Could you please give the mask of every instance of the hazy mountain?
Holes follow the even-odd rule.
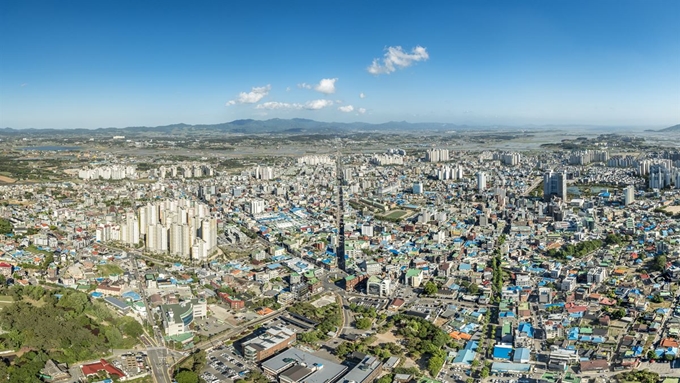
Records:
[[[378,131],[383,130],[390,131],[406,131],[415,132],[422,131],[463,129],[472,128],[465,125],[458,125],[442,123],[426,123],[390,122],[378,124],[372,124],[360,122],[347,123],[335,122],[322,122],[306,119],[295,118],[291,119],[276,119],[260,120],[247,119],[215,124],[203,124],[193,125],[182,123],[152,127],[140,126],[121,128],[73,129],[16,129],[8,128],[0,129],[0,134],[6,135],[32,133],[48,133],[56,135],[88,134],[101,135],[169,134],[198,133],[205,133],[216,132],[250,134],[321,133],[361,131]]]
[[[678,124],[673,126],[659,130],[659,132],[680,132],[680,124]]]

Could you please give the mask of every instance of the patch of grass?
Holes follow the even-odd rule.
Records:
[[[26,248],[26,251],[36,254],[51,255],[52,253],[53,252],[38,249],[35,245],[31,245]]]
[[[120,267],[116,265],[112,264],[106,264],[102,265],[97,265],[97,269],[99,274],[102,276],[108,276],[112,274],[116,274],[120,275],[123,274],[123,269]]]
[[[394,210],[381,215],[381,217],[388,219],[400,219],[404,217],[409,214],[409,212],[401,210]]]

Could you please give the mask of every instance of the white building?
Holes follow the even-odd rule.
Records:
[[[628,206],[628,205],[632,204],[635,200],[635,189],[634,185],[630,185],[623,189],[624,199],[624,205]]]
[[[483,192],[486,188],[486,174],[483,172],[478,172],[477,175],[477,188],[479,192]]]
[[[603,283],[607,276],[607,273],[605,268],[599,267],[595,267],[597,268],[591,268],[587,273],[587,283],[596,283],[598,284]]]
[[[570,276],[565,278],[564,279],[560,286],[561,290],[569,292],[574,290],[576,288],[577,282],[577,281],[576,277]]]
[[[426,151],[425,160],[428,162],[442,162],[449,161],[449,150],[447,149],[431,149]]]

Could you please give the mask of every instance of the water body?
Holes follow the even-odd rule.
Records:
[[[74,151],[79,150],[82,148],[78,146],[34,146],[32,147],[24,147],[20,148],[21,150],[30,151]]]

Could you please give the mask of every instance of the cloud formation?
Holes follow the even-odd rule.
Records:
[[[334,94],[336,90],[335,86],[335,82],[339,79],[337,78],[324,78],[326,79],[321,79],[319,83],[315,85],[305,83],[301,83],[297,84],[298,88],[305,89],[314,90],[321,93],[326,94]]]
[[[263,98],[268,95],[271,89],[271,85],[267,85],[262,87],[253,87],[249,93],[241,92],[235,100],[231,100],[226,103],[227,106],[231,105],[240,104],[253,104],[259,102]]]
[[[329,79],[324,79],[320,80],[319,84],[314,87],[314,90],[321,93],[326,94],[331,94],[335,93],[336,89],[335,88],[335,82],[339,79],[335,78],[327,78]]]
[[[419,61],[425,61],[429,59],[429,55],[426,48],[419,46],[417,46],[411,50],[411,53],[404,51],[401,46],[396,46],[394,47],[388,47],[381,62],[381,59],[374,59],[371,65],[367,69],[368,72],[374,75],[387,74],[394,72],[398,69],[402,69],[410,66]]]
[[[300,104],[280,102],[267,102],[260,104],[256,105],[256,109],[274,110],[287,109],[301,109],[302,106]]]
[[[347,106],[342,106],[338,107],[338,111],[339,110],[342,112],[348,113],[354,111],[354,107],[351,105],[345,105]]]
[[[366,97],[364,93],[362,91],[359,95],[360,98],[363,99]]]
[[[366,110],[365,108],[358,108],[357,112],[360,114],[365,114]]]
[[[309,101],[304,104],[304,108],[310,110],[318,110],[333,105],[333,101],[329,100],[322,99],[319,99],[315,100]]]
[[[309,101],[303,104],[297,103],[275,102],[277,101],[266,102],[256,105],[255,109],[268,110],[299,110],[303,109],[310,110],[319,110],[329,106],[333,106],[333,101],[329,100],[319,99]]]

